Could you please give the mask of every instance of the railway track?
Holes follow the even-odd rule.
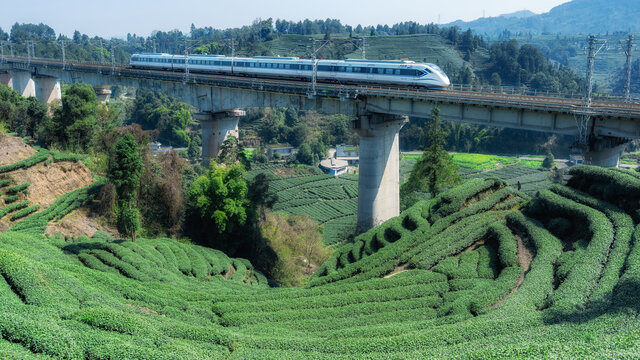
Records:
[[[597,116],[601,115],[640,119],[640,102],[625,102],[620,98],[595,99],[589,107],[585,107],[582,99],[571,96],[543,94],[520,94],[521,90],[510,88],[491,89],[491,91],[478,91],[458,90],[453,88],[434,90],[364,84],[346,84],[318,82],[315,89],[318,96],[343,96],[347,98],[356,98],[366,96],[377,96],[436,101],[451,103],[464,103],[509,108],[524,108],[543,111],[551,109],[564,112]],[[279,91],[308,94],[312,91],[312,84],[307,80],[272,78],[253,78],[240,76],[217,74],[189,73],[187,78],[186,73],[144,69],[135,69],[129,66],[112,66],[108,64],[68,62],[64,64],[59,60],[7,57],[4,62],[17,69],[23,68],[27,69],[36,66],[84,72],[95,72],[107,75],[183,82],[231,87],[248,88],[260,91]]]

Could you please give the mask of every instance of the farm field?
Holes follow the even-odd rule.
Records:
[[[323,237],[325,244],[331,245],[343,242],[355,233],[357,208],[357,196],[358,190],[357,175],[351,175],[347,174],[339,177],[324,174],[317,170],[310,167],[286,168],[279,166],[269,165],[248,172],[246,177],[250,179],[259,173],[265,173],[270,180],[270,191],[277,195],[278,199],[274,206],[273,210],[293,215],[308,215],[323,227]]]
[[[84,189],[64,196],[53,206],[16,221],[12,228],[0,236],[0,358],[22,359],[414,359],[611,358],[637,358],[640,354],[640,308],[638,304],[640,289],[640,178],[634,172],[579,166],[571,169],[572,178],[566,186],[553,185],[530,200],[497,178],[475,178],[431,200],[420,202],[400,215],[338,247],[303,288],[269,288],[266,278],[245,260],[229,258],[221,252],[168,239],[139,239],[137,243],[116,241],[102,233],[72,240],[42,236],[42,225],[53,215],[44,213],[49,209],[67,209]]]
[[[542,158],[539,160],[526,160],[513,157],[505,157],[493,155],[461,153],[454,153],[452,156],[455,164],[458,165],[459,172],[463,180],[474,178],[484,178],[495,177],[505,181],[507,185],[515,187],[519,181],[521,184],[521,191],[531,196],[539,190],[547,188],[552,184],[549,171],[545,171],[542,167]],[[421,156],[416,154],[403,154],[400,163],[400,177],[402,182],[406,181],[415,163]]]

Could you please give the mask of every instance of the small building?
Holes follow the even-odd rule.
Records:
[[[269,159],[272,159],[276,153],[278,153],[280,157],[288,157],[295,154],[298,150],[292,146],[288,144],[276,144],[274,145],[269,145],[266,147],[267,151],[267,155]]]
[[[584,162],[584,156],[582,155],[575,154],[571,154],[569,159],[571,164],[578,165],[582,165]]]
[[[351,145],[340,145],[336,147],[335,158],[339,160],[346,161],[349,166],[355,166],[359,164],[359,147]]]
[[[167,147],[162,147],[161,143],[157,141],[148,144],[149,147],[151,151],[154,155],[158,155],[169,151],[173,149],[171,146]]]
[[[340,160],[334,158],[331,158],[320,161],[320,168],[326,173],[331,175],[338,176],[346,173],[349,165],[346,161]]]

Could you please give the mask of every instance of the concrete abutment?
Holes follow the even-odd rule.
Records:
[[[53,103],[60,103],[62,98],[61,95],[61,88],[59,79],[54,77],[44,76],[35,76],[32,78],[35,83],[35,94],[39,101],[46,104]]]
[[[200,121],[202,138],[202,152],[203,166],[208,167],[210,159],[217,157],[224,141],[231,135],[239,140],[239,135],[238,126],[239,118],[246,115],[246,111],[239,109],[232,109],[228,110],[215,112],[206,112],[195,114],[196,119]]]
[[[357,227],[359,232],[363,232],[388,220],[399,215],[400,205],[399,188],[400,184],[399,165],[399,131],[408,121],[408,117],[382,114],[368,114],[359,117],[354,125],[354,129],[360,137],[360,147]]]
[[[10,71],[10,75],[12,79],[13,85],[13,89],[15,90],[24,97],[36,97],[36,87],[31,75],[31,72],[25,71]]]
[[[11,88],[13,88],[13,81],[11,75],[8,73],[0,73],[0,84],[5,85]]]
[[[619,166],[619,161],[622,153],[627,144],[628,140],[627,139],[603,137],[604,138],[596,138],[591,140],[588,151],[583,153],[584,159],[584,163],[588,165],[592,165],[610,168]]]

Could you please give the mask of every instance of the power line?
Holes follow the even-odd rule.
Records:
[[[626,75],[625,80],[624,87],[625,101],[629,102],[631,98],[630,91],[631,93],[631,83],[632,61],[632,53],[634,44],[633,43],[634,39],[633,35],[629,35],[626,45],[620,40],[620,43],[627,58],[626,62],[625,75]]]

